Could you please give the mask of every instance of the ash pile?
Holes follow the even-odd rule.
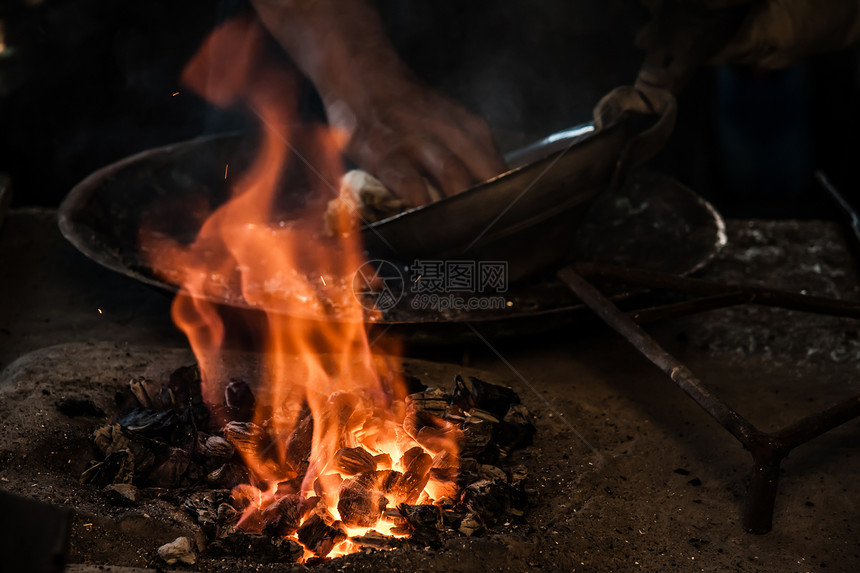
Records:
[[[525,467],[506,464],[510,451],[530,445],[534,432],[531,416],[513,389],[458,375],[451,393],[424,385],[414,377],[407,378],[407,397],[392,404],[402,431],[417,443],[397,459],[359,447],[340,447],[330,464],[315,477],[309,475],[314,419],[306,405],[289,437],[279,437],[268,422],[253,423],[261,418],[253,391],[246,382],[234,378],[226,387],[223,403],[207,406],[202,399],[200,372],[196,365],[179,368],[164,382],[138,378],[131,381],[125,407],[91,435],[97,455],[80,477],[82,483],[101,488],[110,503],[121,506],[134,506],[156,497],[183,507],[201,527],[207,540],[203,547],[184,537],[157,549],[165,562],[193,564],[198,558],[246,558],[261,562],[319,562],[364,548],[394,549],[406,543],[434,547],[455,536],[479,536],[498,524],[523,520],[526,506]],[[361,397],[334,392],[325,404],[343,420],[352,420],[362,404]],[[245,460],[252,454],[274,467],[283,479],[274,484],[261,478]],[[456,441],[456,453],[436,447],[442,438]],[[375,424],[373,415],[363,425]],[[275,451],[286,453],[277,461]]]

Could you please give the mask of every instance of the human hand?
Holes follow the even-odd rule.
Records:
[[[366,90],[361,96],[347,99],[330,99],[325,103],[330,124],[344,133],[347,139],[346,152],[361,168],[375,175],[388,188],[411,204],[417,206],[439,198],[432,192],[437,189],[447,196],[461,192],[506,170],[506,166],[495,144],[486,122],[446,96],[398,72],[389,72],[379,77],[368,77]]]

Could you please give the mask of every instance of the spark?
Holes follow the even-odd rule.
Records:
[[[172,95],[172,97],[174,97],[178,95],[179,95],[180,92],[176,91],[178,92],[174,92]]]
[[[327,286],[327,285],[323,276],[321,274],[320,278],[321,280],[323,285],[326,286]]]
[[[228,171],[229,167],[229,164],[225,164],[225,168],[224,177],[225,181],[227,178]]]
[[[98,313],[101,315],[103,314],[103,312],[101,308],[97,308]]]
[[[415,279],[414,283],[417,283],[422,277],[422,275],[420,275]]]

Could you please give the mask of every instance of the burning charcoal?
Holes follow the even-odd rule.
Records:
[[[327,475],[322,475],[316,478],[313,485],[314,491],[317,496],[324,497],[326,492],[336,492],[343,481],[339,474],[325,474]]]
[[[404,539],[384,535],[374,530],[370,530],[365,534],[361,536],[351,537],[350,541],[363,548],[367,547],[371,548],[388,550],[395,549],[403,545]]]
[[[190,457],[188,453],[179,448],[171,448],[168,458],[162,463],[154,468],[147,477],[150,484],[157,487],[174,487],[179,485],[190,465]]]
[[[232,378],[225,389],[225,404],[227,408],[227,415],[231,420],[241,422],[250,422],[254,416],[256,401],[252,391],[248,383],[243,380]]]
[[[373,456],[377,469],[387,470],[392,469],[393,463],[391,456],[388,454],[381,454]]]
[[[406,526],[408,525],[406,520],[397,508],[388,508],[384,511],[381,519],[396,526]]]
[[[511,405],[520,403],[519,397],[512,389],[502,386],[491,384],[470,376],[464,380],[459,374],[455,380],[455,387],[451,403],[466,412],[474,408],[486,411],[499,420],[504,418]]]
[[[134,463],[131,455],[128,450],[119,450],[107,456],[103,462],[99,462],[84,471],[80,478],[80,482],[84,484],[91,484],[101,488],[113,483],[131,483],[134,472]]]
[[[301,498],[299,506],[299,512],[302,519],[306,519],[319,505],[321,498],[316,496],[313,496],[308,498]]]
[[[56,401],[55,406],[60,413],[72,418],[80,416],[102,418],[106,416],[105,412],[95,404],[92,400],[87,399],[67,398]]]
[[[119,425],[123,428],[137,433],[150,438],[168,437],[177,426],[179,421],[175,413],[171,410],[157,412],[147,408],[136,408],[121,416],[118,420]]]
[[[397,500],[408,504],[415,503],[429,480],[429,473],[432,462],[432,458],[421,448],[416,447],[409,450],[404,454],[401,460],[401,466],[405,468],[403,475],[399,478],[395,486],[391,488],[391,493]]]
[[[301,501],[299,497],[295,495],[287,495],[278,499],[263,510],[262,515],[262,534],[274,537],[285,537],[291,535],[296,532],[300,524],[300,505]]]
[[[227,423],[222,430],[225,438],[232,443],[235,448],[242,453],[248,455],[252,455],[258,452],[261,444],[265,435],[265,431],[259,426],[250,422],[239,422],[233,421]]]
[[[299,542],[319,557],[324,557],[329,554],[334,547],[346,539],[347,535],[343,530],[328,526],[319,515],[312,515],[309,519],[304,522],[298,530],[298,538]]]
[[[196,550],[192,541],[187,537],[180,537],[175,540],[158,548],[158,556],[170,566],[179,562],[192,565],[196,562],[197,558]]]
[[[343,522],[346,526],[363,527],[371,527],[379,520],[389,501],[381,492],[368,488],[360,477],[344,480],[339,489],[339,496],[337,508]]]
[[[236,526],[236,528],[250,534],[261,535],[263,526],[262,513],[259,508],[248,508],[243,513],[239,521]]]
[[[276,496],[292,495],[300,494],[303,481],[303,476],[296,476],[297,477],[277,483]]]
[[[460,532],[468,537],[479,534],[483,531],[483,526],[478,518],[474,514],[469,514],[460,522],[458,529]]]
[[[473,456],[482,453],[490,442],[493,434],[493,424],[484,420],[470,419],[465,424],[463,428],[462,437],[461,453],[466,456]]]
[[[334,460],[335,467],[341,474],[350,475],[355,475],[361,473],[374,471],[376,468],[376,463],[372,454],[359,447],[353,448],[342,448],[335,453]]]
[[[207,549],[207,553],[215,558],[228,556],[239,557],[248,557],[260,562],[281,563],[290,563],[298,561],[304,552],[301,546],[293,540],[282,538],[274,538],[257,534],[250,534],[240,530],[236,530],[210,543]]]
[[[299,421],[289,438],[287,444],[286,461],[295,471],[299,472],[299,468],[306,463],[311,453],[314,424],[313,416],[308,411]]]
[[[416,505],[400,504],[396,507],[406,520],[412,531],[412,540],[421,544],[430,545],[435,545],[439,543],[439,533],[443,528],[442,514],[441,509],[432,505]]]
[[[248,470],[243,466],[227,463],[209,473],[206,477],[206,483],[213,487],[231,489],[240,484],[247,484],[250,478]]]
[[[443,524],[446,526],[454,529],[458,529],[466,516],[464,513],[450,509],[442,509]]]
[[[242,511],[251,506],[259,507],[262,499],[262,492],[257,488],[251,485],[245,484],[241,484],[233,488],[232,492],[233,501],[233,505],[237,510]]]
[[[228,490],[210,490],[212,491],[195,492],[185,499],[183,507],[203,528],[208,533],[212,534],[219,521],[218,516],[218,509],[220,505],[229,503],[232,499],[232,492]]]
[[[107,485],[103,490],[107,495],[111,502],[117,505],[128,506],[134,506],[140,499],[140,493],[137,487],[131,484],[125,483]]]
[[[438,390],[428,390],[428,391],[412,394],[406,397],[406,402],[407,410],[411,409],[415,411],[428,411],[440,416],[446,412],[449,406],[450,397]]]

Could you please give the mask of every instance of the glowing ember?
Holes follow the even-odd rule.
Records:
[[[187,336],[201,367],[204,400],[212,406],[223,403],[222,348],[226,329],[212,300],[223,283],[239,284],[246,304],[265,310],[265,389],[256,389],[253,419],[243,421],[222,413],[223,435],[242,455],[256,485],[237,486],[233,497],[244,509],[238,526],[247,531],[297,540],[305,547],[305,558],[342,555],[358,549],[349,539],[374,531],[384,535],[408,535],[400,520],[385,513],[399,504],[428,504],[451,493],[458,465],[460,430],[440,417],[410,428],[400,382],[386,358],[374,355],[365,333],[363,310],[349,288],[352,275],[363,263],[359,234],[324,238],[322,214],[331,195],[327,183],[340,180],[340,137],[324,129],[308,130],[301,162],[291,153],[287,135],[294,121],[287,112],[292,95],[291,81],[258,61],[260,29],[242,20],[225,24],[212,35],[184,73],[188,86],[221,106],[242,99],[260,116],[266,129],[258,156],[250,168],[232,178],[231,199],[209,215],[192,245],[181,245],[144,230],[140,238],[161,268],[179,269],[183,290],[173,304],[173,319]],[[285,224],[277,210],[285,173],[298,171],[319,186]],[[445,480],[431,479],[431,466],[445,470]],[[241,388],[227,387],[227,402],[239,395]],[[347,222],[337,228],[355,228]],[[316,320],[295,320],[296,315]]]

